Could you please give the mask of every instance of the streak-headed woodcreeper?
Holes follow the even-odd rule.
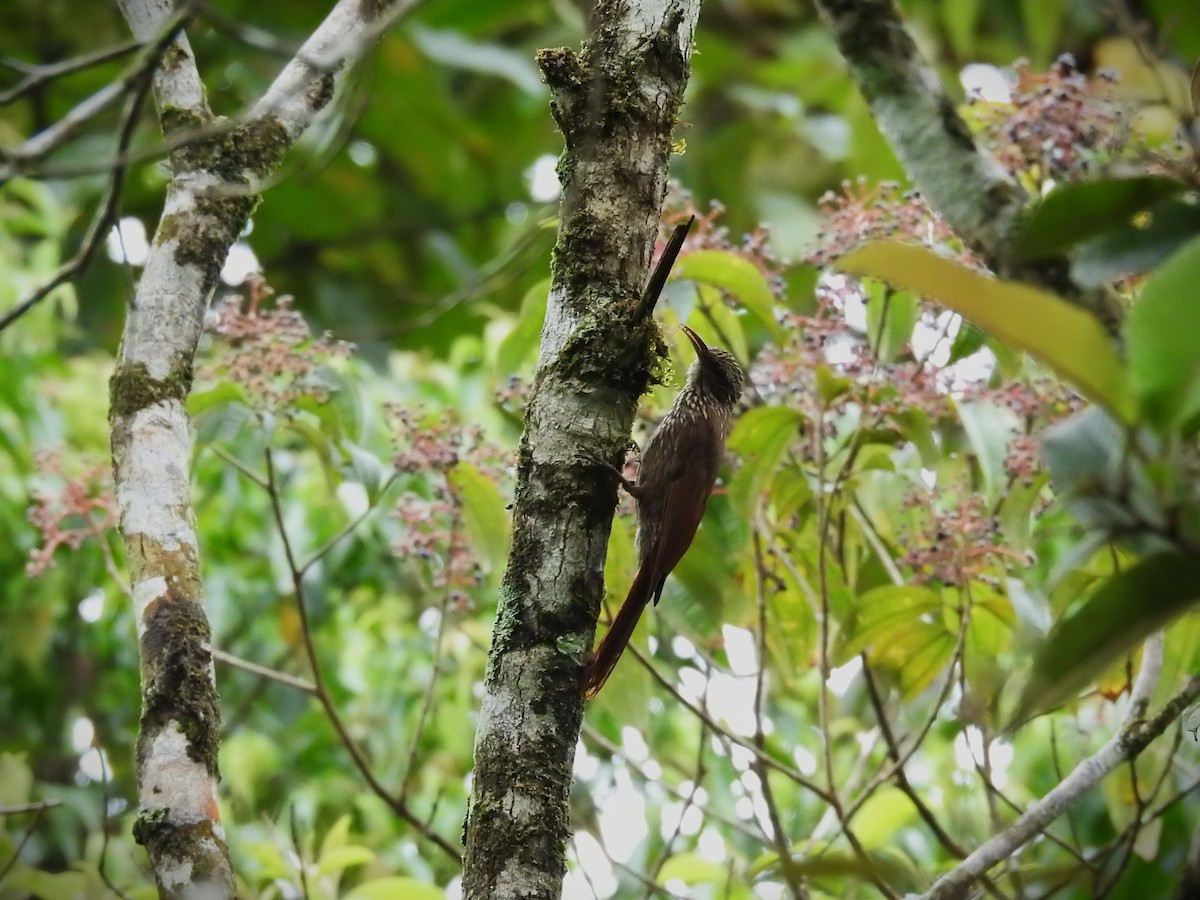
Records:
[[[586,697],[594,696],[604,684],[631,637],[640,615],[652,598],[657,605],[667,576],[683,557],[692,542],[714,486],[735,407],[741,395],[744,375],[733,354],[706,345],[692,329],[682,326],[698,355],[687,371],[686,383],[642,451],[637,482],[621,481],[637,502],[637,546],[639,567],[627,595],[603,640],[590,656],[584,673],[583,690]]]

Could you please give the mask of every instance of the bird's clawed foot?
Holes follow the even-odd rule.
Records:
[[[615,476],[623,488],[632,496],[638,497],[638,487],[636,483],[626,478],[622,470],[607,460],[586,451],[580,451],[577,455],[577,459],[581,464],[601,469]]]

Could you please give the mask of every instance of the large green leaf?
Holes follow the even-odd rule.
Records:
[[[729,292],[746,309],[762,322],[772,335],[778,339],[782,337],[782,329],[775,317],[775,299],[766,275],[750,261],[731,252],[718,250],[701,250],[681,257],[675,267],[679,277],[719,287]]]
[[[1051,191],[1032,211],[1023,223],[1016,239],[1016,253],[1019,259],[1032,260],[1057,256],[1081,241],[1127,225],[1131,217],[1184,190],[1186,186],[1175,180],[1161,176],[1142,176],[1128,179],[1113,179],[1066,184]]]
[[[460,461],[449,472],[447,478],[462,502],[463,520],[473,546],[488,563],[489,570],[495,572],[502,568],[507,550],[509,521],[504,501],[495,483],[486,477],[471,463]]]
[[[921,247],[894,241],[881,241],[868,244],[840,259],[838,267],[851,274],[873,277],[938,300],[998,338],[1028,352],[1073,384],[1084,396],[1107,409],[1124,422],[1132,422],[1136,414],[1125,381],[1125,375],[1116,347],[1099,322],[1085,311],[1048,292],[1027,285],[996,279],[979,273]]]
[[[1055,626],[1036,654],[1031,679],[1018,704],[1013,720],[1014,727],[1055,707],[1073,695],[1148,636],[1191,607],[1200,596],[1200,556],[1175,553],[1165,553],[1153,556],[1110,578],[1085,602]]]
[[[1162,450],[1145,431],[1129,432],[1097,408],[1090,408],[1048,428],[1042,440],[1043,452],[1055,490],[1065,501],[1073,514],[1089,528],[1126,533],[1138,527],[1167,527],[1166,514],[1161,497],[1142,460],[1160,457]]]
[[[1200,233],[1200,205],[1180,200],[1159,204],[1147,213],[1081,244],[1075,251],[1071,268],[1072,281],[1084,287],[1098,287],[1125,276],[1149,271]]]
[[[496,374],[502,378],[512,375],[522,369],[526,363],[535,359],[545,315],[550,284],[549,279],[544,279],[529,289],[522,300],[521,306],[514,329],[501,341],[496,358]]]
[[[1130,388],[1139,399],[1148,418],[1153,424],[1163,427],[1188,419],[1200,411],[1200,338],[1200,238],[1190,242],[1159,268],[1145,285],[1129,316],[1127,331]]]
[[[739,419],[728,442],[730,450],[740,456],[741,464],[729,487],[730,500],[746,522],[754,520],[755,506],[759,498],[768,488],[790,443],[796,438],[803,423],[803,416],[795,410],[784,407],[759,407],[748,412]]]

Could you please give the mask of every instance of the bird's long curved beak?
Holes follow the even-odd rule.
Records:
[[[685,325],[682,325],[681,328],[692,344],[699,358],[708,355],[709,349],[699,336],[692,329]]]

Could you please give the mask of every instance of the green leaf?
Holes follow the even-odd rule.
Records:
[[[878,359],[889,362],[894,361],[910,343],[920,311],[917,299],[911,292],[886,289],[878,292],[872,291],[866,308],[869,339]]]
[[[1096,592],[1056,625],[1036,653],[1030,681],[1017,706],[1010,728],[1015,727],[1069,699],[1147,637],[1190,608],[1200,596],[1200,556],[1165,552],[1148,558],[1107,580]]]
[[[1182,422],[1200,411],[1200,307],[1195,289],[1200,282],[1200,239],[1196,239],[1175,254],[1150,277],[1129,314],[1127,333],[1130,385],[1150,421],[1161,428]]]
[[[979,401],[975,402],[962,402],[957,405],[959,416],[977,461],[983,480],[986,497],[990,505],[1006,489],[1007,481],[1005,464],[1008,444],[1018,425],[1015,415],[1012,411],[993,402]]]
[[[740,457],[740,465],[729,487],[730,501],[744,521],[753,521],[757,501],[767,490],[789,445],[798,435],[804,420],[798,411],[784,407],[758,407],[741,416],[734,428],[728,442],[729,449]]]
[[[950,365],[973,354],[985,346],[986,334],[982,330],[964,321],[959,329],[951,347],[950,353],[946,365]]]
[[[395,877],[382,878],[360,884],[348,893],[343,895],[342,900],[416,900],[444,900],[445,892],[436,886],[410,877]]]
[[[499,571],[503,566],[507,550],[509,521],[504,501],[497,486],[469,462],[460,461],[449,472],[447,478],[462,502],[464,524],[471,538],[472,546],[478,550],[486,561],[491,572]]]
[[[317,876],[321,877],[342,872],[347,868],[368,863],[375,859],[375,853],[367,847],[358,845],[348,845],[334,848],[322,853],[316,864]]]
[[[1028,38],[1033,47],[1035,59],[1041,64],[1047,63],[1058,41],[1066,0],[1020,0],[1020,9]]]
[[[1016,241],[1015,253],[1019,260],[1044,259],[1060,255],[1079,242],[1127,225],[1132,217],[1183,191],[1186,186],[1173,179],[1161,176],[1142,176],[1128,179],[1113,179],[1066,184],[1052,190],[1032,211],[1021,225]]]
[[[47,900],[77,900],[81,897],[89,896],[86,876],[79,872],[65,872],[53,873],[32,869],[20,868],[10,873],[5,886],[17,892],[11,896],[31,896]]]
[[[1123,428],[1097,408],[1092,408],[1050,427],[1043,437],[1043,453],[1055,491],[1063,497],[1069,509],[1087,527],[1105,530],[1124,530],[1136,526],[1140,519],[1154,523],[1161,519],[1154,489],[1136,455],[1130,453],[1131,439]],[[1146,447],[1149,455],[1154,455],[1153,450]]]
[[[318,856],[322,858],[348,845],[351,825],[351,816],[343,813],[328,830],[324,836]]]
[[[341,443],[340,449],[344,452],[350,477],[362,485],[366,492],[369,500],[372,504],[377,500],[381,489],[389,477],[391,466],[368,450],[351,441],[347,440]]]
[[[518,372],[526,362],[535,358],[544,321],[550,283],[549,278],[539,282],[527,291],[523,298],[515,327],[502,341],[497,352],[496,373],[502,378]]]
[[[863,847],[869,850],[883,849],[897,844],[899,831],[915,818],[916,812],[910,799],[896,787],[884,787],[867,799],[855,817],[855,833]]]
[[[666,861],[659,872],[658,881],[665,884],[668,880],[677,879],[688,885],[705,884],[722,884],[728,879],[728,872],[725,866],[691,852],[678,853]]]
[[[922,617],[941,613],[943,602],[941,596],[930,589],[914,585],[888,585],[864,592],[855,603],[855,620],[839,656],[839,664],[858,654],[877,641],[887,642],[892,639],[910,623]]]
[[[7,753],[0,753],[0,805],[19,805],[30,802],[34,780],[24,753]]]
[[[982,7],[982,0],[943,0],[940,6],[941,19],[950,44],[958,58],[970,58],[973,51],[976,27]]]
[[[244,386],[239,383],[225,380],[211,389],[193,392],[188,397],[186,403],[188,413],[193,419],[208,410],[231,403],[238,403],[249,406],[248,399]]]
[[[474,41],[454,30],[439,30],[413,25],[409,29],[414,41],[429,58],[445,66],[506,79],[531,96],[543,96],[548,92],[530,55],[497,44]]]
[[[1071,267],[1071,280],[1084,287],[1099,287],[1122,277],[1148,272],[1189,241],[1200,235],[1200,206],[1190,202],[1174,201],[1160,204],[1141,216],[1079,245],[1074,254]]]
[[[272,774],[280,769],[281,749],[265,735],[258,731],[247,728],[242,728],[228,736],[220,746],[220,759],[223,785],[232,796],[252,807],[257,803]]]
[[[872,242],[840,259],[838,267],[851,274],[873,277],[938,300],[996,337],[1030,353],[1073,384],[1086,397],[1109,410],[1121,420],[1129,423],[1136,417],[1121,362],[1114,343],[1094,316],[1054,295],[1029,286],[985,276],[919,246],[892,241]]]
[[[743,307],[760,320],[777,341],[783,337],[783,331],[775,317],[775,299],[767,278],[754,264],[742,257],[728,251],[712,250],[700,250],[681,257],[674,268],[680,277],[721,288],[732,294]]]

